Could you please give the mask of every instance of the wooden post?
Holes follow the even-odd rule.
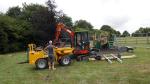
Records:
[[[147,40],[147,44],[149,44],[149,38],[148,33],[146,34]]]
[[[110,55],[115,58],[116,58],[118,62],[122,63],[122,60],[113,54]]]
[[[94,37],[95,37],[94,40],[97,40],[96,35],[96,31]]]
[[[112,63],[112,62],[107,56],[103,55],[102,55],[111,65]]]
[[[136,45],[138,43],[137,38],[136,36]]]
[[[127,44],[127,41],[125,36],[125,44]]]

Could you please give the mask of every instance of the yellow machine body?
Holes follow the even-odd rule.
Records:
[[[47,54],[43,49],[37,50],[35,44],[30,44],[28,45],[29,49],[29,55],[28,60],[29,58],[29,64],[35,64],[38,59],[47,59],[48,55]],[[64,56],[72,54],[72,52],[74,49],[75,48],[66,47],[64,48],[55,48],[54,50],[54,54],[56,61],[60,61],[58,60],[60,59]]]

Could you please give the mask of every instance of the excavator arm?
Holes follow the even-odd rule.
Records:
[[[68,33],[71,39],[71,47],[74,47],[74,34],[76,34],[72,31],[67,28],[69,27],[67,27],[62,23],[58,23],[56,26],[56,30],[54,42],[54,45],[58,42],[61,34],[61,30],[62,32],[63,30]]]

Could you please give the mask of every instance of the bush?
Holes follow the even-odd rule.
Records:
[[[15,51],[22,50],[22,46],[23,46],[22,44],[25,39],[21,38],[23,37],[23,33],[26,29],[27,31],[27,28],[24,21],[17,20],[11,17],[3,15],[0,15],[0,53],[4,53],[11,52]]]

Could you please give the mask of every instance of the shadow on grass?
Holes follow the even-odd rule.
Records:
[[[48,67],[48,65],[46,68],[42,69],[35,68],[37,67],[35,65],[33,68],[29,68],[32,70],[39,71],[49,70]],[[54,68],[59,69],[63,67],[70,67],[68,66],[62,66],[58,64],[54,66],[56,67]]]
[[[30,63],[27,61],[23,61],[25,62],[19,62],[16,64],[21,64]]]
[[[56,70],[50,70],[52,69],[49,70],[47,66],[45,69],[38,69],[35,67],[30,68],[30,71],[34,73],[40,73],[41,75],[41,79],[45,81],[50,81],[54,78],[50,76],[52,76],[52,73],[56,73],[60,70],[61,70],[62,67],[68,67],[66,66],[55,65]]]

